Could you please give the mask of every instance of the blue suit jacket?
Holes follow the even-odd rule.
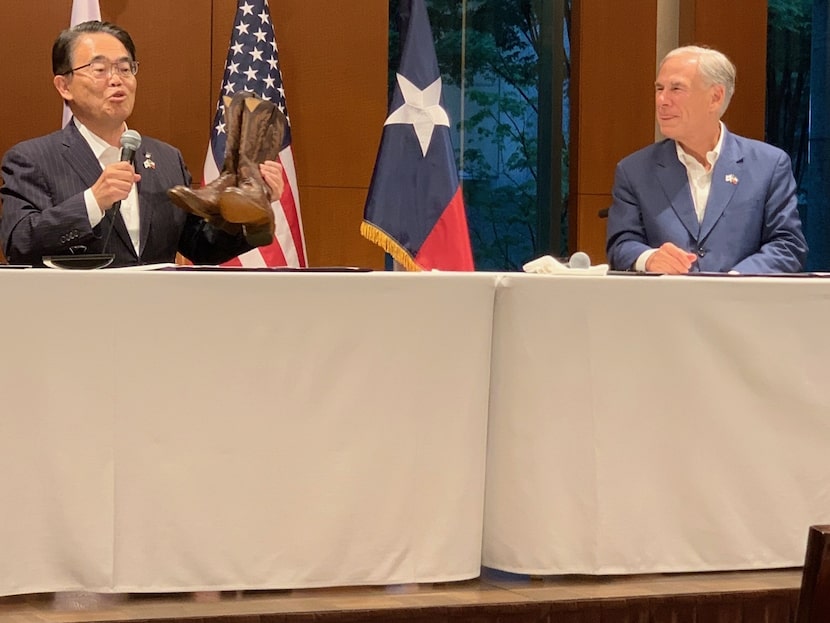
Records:
[[[722,150],[713,170],[710,194],[702,222],[698,224],[685,167],[678,158],[675,141],[667,139],[638,151],[622,160],[616,168],[612,205],[609,210],[607,226],[607,256],[612,269],[629,270],[643,251],[671,242],[683,249],[697,254],[699,258],[693,271],[756,273],[796,272],[803,270],[807,249],[797,208],[796,189],[789,158],[785,152],[768,144],[734,135],[724,129]]]
[[[102,167],[74,123],[70,122],[65,128],[48,135],[23,142],[10,149],[3,158],[2,169],[4,185],[0,191],[3,203],[0,225],[0,241],[10,263],[40,265],[44,255],[68,254],[73,247],[87,253],[101,253],[109,231],[113,227],[105,252],[115,253],[114,266],[172,262],[178,250],[195,263],[213,264],[222,262],[250,249],[242,236],[231,236],[184,212],[169,201],[165,191],[176,185],[188,185],[191,179],[179,151],[167,144],[145,136],[135,158],[136,172],[142,176],[138,185],[140,224],[140,253],[136,253],[120,213],[113,220],[111,210],[94,229],[90,225],[83,194],[101,175]],[[143,166],[146,159],[156,166]]]

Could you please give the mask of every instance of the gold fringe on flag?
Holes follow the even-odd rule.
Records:
[[[410,254],[388,234],[373,224],[364,220],[361,224],[360,228],[360,232],[362,236],[371,242],[379,246],[397,262],[408,271],[422,271],[422,268],[418,266]]]

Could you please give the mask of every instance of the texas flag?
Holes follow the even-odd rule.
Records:
[[[385,124],[361,226],[361,234],[382,248],[407,270],[474,270],[466,214],[450,137],[449,118],[443,106],[442,85],[430,26],[424,0],[409,0],[409,22],[402,34],[403,47],[396,85]],[[402,14],[408,1],[401,0]]]

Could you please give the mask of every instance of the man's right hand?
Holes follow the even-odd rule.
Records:
[[[689,272],[691,267],[698,258],[695,254],[686,251],[667,241],[656,250],[648,259],[645,266],[647,272],[661,273],[666,274],[685,274]]]
[[[93,194],[103,214],[110,209],[115,202],[124,200],[129,194],[133,184],[140,180],[141,176],[135,173],[133,166],[129,162],[121,161],[106,166],[101,175],[91,188]]]

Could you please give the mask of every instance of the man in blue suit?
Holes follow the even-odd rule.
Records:
[[[0,222],[0,240],[10,263],[42,265],[42,256],[77,253],[112,253],[115,257],[112,266],[173,262],[178,251],[195,263],[214,264],[224,262],[250,249],[238,225],[209,223],[172,205],[165,191],[176,185],[190,185],[191,177],[178,150],[165,143],[145,136],[132,164],[120,161],[120,139],[135,101],[138,63],[135,59],[135,47],[129,34],[114,24],[92,20],[63,31],[52,46],[53,84],[74,115],[63,130],[18,144],[6,153],[3,160],[3,213]],[[276,197],[282,192],[281,165],[271,161],[260,166],[263,175]],[[112,205],[118,201],[121,205],[117,215]]]
[[[622,160],[617,166],[607,226],[607,253],[611,269],[674,274],[684,274],[692,271],[752,274],[797,272],[803,270],[807,249],[797,209],[796,188],[788,155],[776,147],[730,133],[721,120],[734,91],[736,69],[726,56],[712,49],[690,46],[673,50],[662,60],[656,81],[656,116],[659,127],[666,139],[638,151]]]

